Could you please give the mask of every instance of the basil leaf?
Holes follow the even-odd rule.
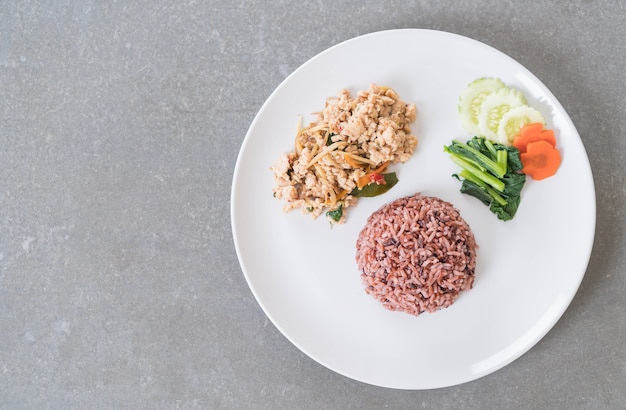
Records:
[[[338,134],[334,133],[331,133],[328,137],[326,142],[326,146],[331,146],[329,145],[333,144],[332,137]]]
[[[360,189],[355,189],[349,194],[357,197],[374,197],[385,193],[397,184],[398,180],[397,176],[395,172],[383,174],[382,175],[386,183],[384,184],[371,183]]]
[[[330,219],[336,222],[338,222],[341,218],[343,214],[342,203],[339,203],[339,204],[338,208],[332,211],[330,211],[326,212],[326,216]]]

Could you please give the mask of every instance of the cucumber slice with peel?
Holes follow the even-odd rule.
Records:
[[[496,91],[506,86],[500,79],[488,77],[484,77],[475,80],[468,84],[459,97],[458,108],[459,116],[463,127],[469,132],[474,135],[480,135],[480,130],[478,123],[478,117],[482,103],[487,96]]]
[[[505,114],[512,109],[526,104],[526,100],[524,96],[520,91],[513,88],[503,87],[485,97],[480,107],[478,118],[478,124],[480,132],[483,136],[494,142],[499,142],[498,129],[501,121]]]
[[[521,105],[508,111],[507,113],[502,116],[497,131],[499,142],[505,145],[511,145],[515,137],[518,135],[521,128],[528,124],[535,123],[545,124],[545,120],[542,114],[537,110],[527,105]]]

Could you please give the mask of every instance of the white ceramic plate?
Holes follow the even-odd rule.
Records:
[[[292,343],[316,361],[345,376],[374,385],[403,389],[424,389],[445,387],[473,380],[502,368],[530,349],[554,326],[573,298],[587,269],[595,231],[595,191],[589,162],[577,130],[556,97],[531,72],[506,55],[479,42],[461,36],[437,31],[411,29],[380,32],[358,37],[328,49],[298,68],[271,94],[252,123],[240,150],[232,186],[231,219],[235,246],[244,275],[256,299],[271,321]],[[346,87],[355,93],[372,83],[391,86],[403,100],[417,104],[418,118],[412,127],[420,142],[415,155],[405,164],[393,166],[401,182],[384,196],[362,199],[356,208],[349,209],[347,224],[331,228],[323,216],[316,221],[298,211],[282,213],[283,203],[272,197],[273,177],[270,167],[282,152],[292,150],[298,115],[305,115],[305,123],[314,118],[311,113],[322,109],[326,98]],[[356,239],[368,216],[386,202],[418,191],[448,200],[456,206],[472,228],[479,246],[475,288],[461,295],[450,308],[417,317],[387,310],[364,291],[354,259]],[[470,139],[457,118],[458,93],[471,81],[482,76],[494,76],[524,92],[530,104],[541,111],[555,130],[563,160],[557,175],[542,181],[527,180],[520,207],[514,221],[501,222],[475,199],[459,193],[459,183],[450,175],[458,171],[441,149],[454,138]]]

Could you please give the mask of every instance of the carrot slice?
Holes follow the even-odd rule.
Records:
[[[520,157],[523,167],[522,171],[536,180],[541,180],[554,175],[558,169],[561,163],[561,156],[559,150],[554,147],[550,142],[544,140],[540,140],[529,143],[526,148],[526,152],[520,154]]]
[[[522,153],[526,152],[528,144],[537,141],[546,141],[550,143],[552,147],[556,147],[556,139],[553,130],[543,129],[543,125],[539,123],[525,125],[520,131],[520,135],[516,136],[513,142],[513,146],[519,150]]]
[[[367,164],[358,161],[354,159],[348,155],[344,155],[344,158],[347,163],[354,168],[361,168],[367,165]]]
[[[524,125],[520,131],[520,136],[525,137],[529,134],[535,134],[541,132],[543,129],[543,124],[541,123],[532,123],[530,124]]]
[[[350,192],[350,191],[343,189],[341,192],[336,195],[337,200],[340,200],[345,198]]]
[[[527,134],[526,137],[521,137],[521,135],[515,138],[513,144],[521,153],[526,152],[528,145],[533,142],[540,141],[545,141],[549,143],[553,148],[556,147],[556,139],[553,130],[544,130],[540,132],[535,134]]]
[[[385,170],[389,163],[389,161],[387,161],[380,165],[379,167],[372,171],[368,172],[364,175],[359,178],[357,182],[357,185],[358,189],[362,189],[363,187],[367,185],[371,182],[370,178],[372,174],[380,174]]]

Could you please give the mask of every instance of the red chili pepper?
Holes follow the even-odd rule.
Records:
[[[370,181],[375,183],[379,185],[385,185],[386,183],[386,182],[383,175],[378,173],[372,173],[370,176]]]

